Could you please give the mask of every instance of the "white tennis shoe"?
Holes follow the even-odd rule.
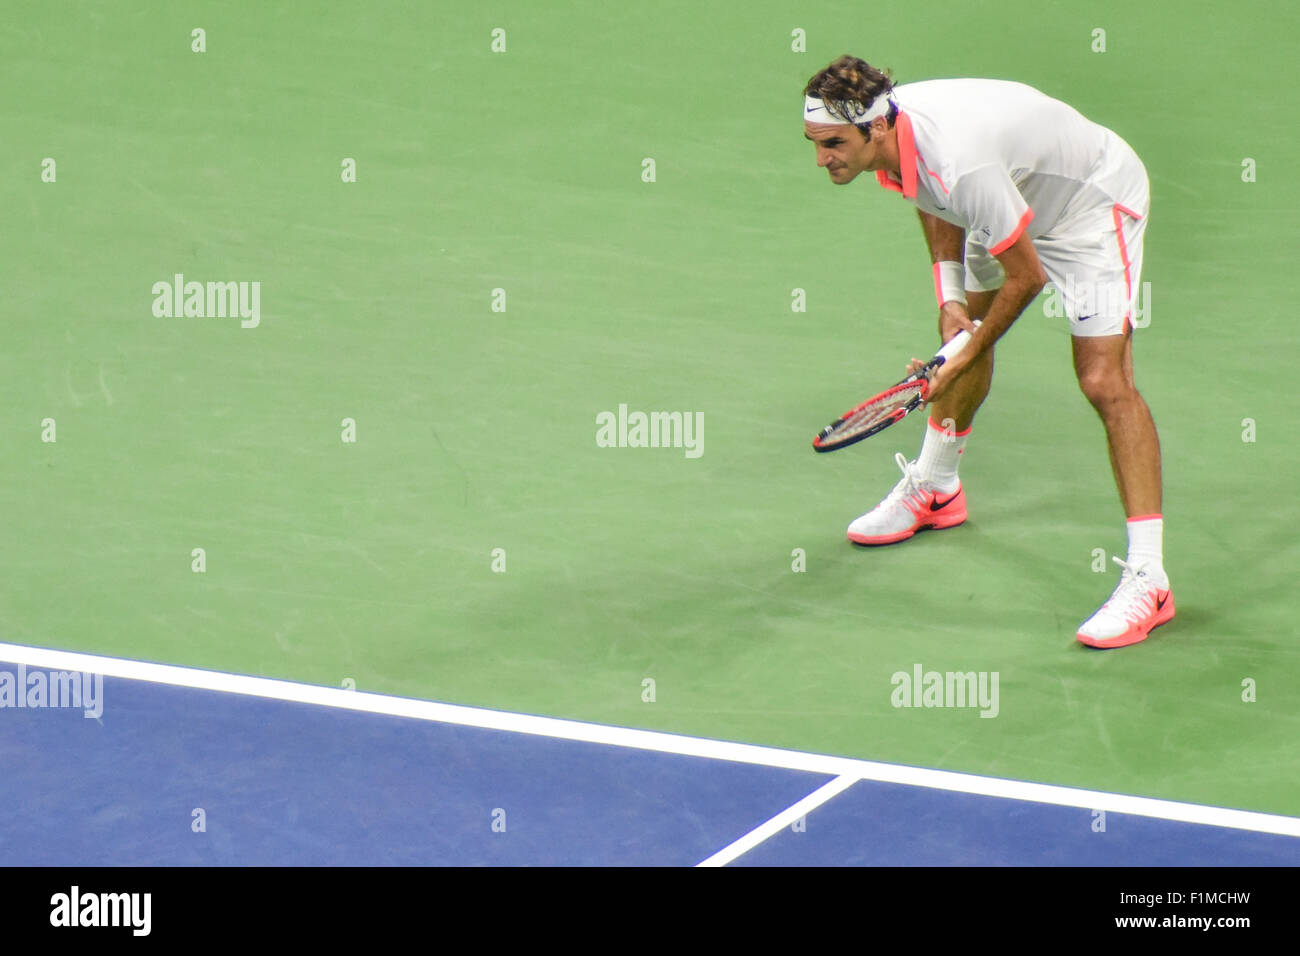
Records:
[[[1091,647],[1106,648],[1126,646],[1144,640],[1152,629],[1172,619],[1175,613],[1175,606],[1168,580],[1162,588],[1148,576],[1144,565],[1131,565],[1115,556],[1113,560],[1123,568],[1120,583],[1108,601],[1087,621],[1079,628],[1076,636],[1078,641]]]
[[[955,492],[945,493],[937,492],[920,478],[915,461],[910,462],[899,452],[894,457],[904,476],[890,493],[876,508],[854,520],[847,529],[847,537],[856,543],[868,545],[890,544],[909,538],[922,528],[947,528],[962,524],[967,518],[966,500],[960,484]]]

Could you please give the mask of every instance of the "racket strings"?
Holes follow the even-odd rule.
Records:
[[[891,420],[910,410],[922,397],[923,385],[918,383],[893,390],[866,404],[847,417],[836,430],[837,435],[852,436]]]

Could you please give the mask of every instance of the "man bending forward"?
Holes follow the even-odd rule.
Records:
[[[1162,554],[1161,469],[1158,438],[1150,411],[1133,383],[1131,315],[1139,287],[1143,235],[1149,209],[1149,187],[1142,161],[1119,136],[1028,85],[998,80],[947,79],[894,86],[887,74],[847,55],[813,76],[805,88],[805,134],[816,146],[817,162],[837,185],[847,184],[865,170],[917,207],[932,260],[941,340],[946,341],[963,329],[973,333],[967,346],[938,370],[931,383],[930,418],[920,453],[914,462],[895,455],[904,477],[877,507],[849,524],[848,537],[859,544],[882,545],[903,541],[922,528],[949,528],[967,520],[966,502],[957,467],[976,412],[991,388],[994,344],[1050,280],[1060,289],[1072,334],[1074,365],[1082,391],[1098,412],[1107,434],[1111,464],[1127,519],[1129,547],[1120,582],[1108,601],[1077,630],[1077,640],[1097,648],[1135,644],[1175,614]]]

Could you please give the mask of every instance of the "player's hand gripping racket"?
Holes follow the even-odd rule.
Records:
[[[970,338],[970,333],[963,330],[951,339],[924,367],[893,386],[853,408],[821,431],[813,440],[813,449],[818,452],[826,452],[840,449],[872,436],[901,420],[927,400],[930,388],[929,375],[966,345]]]

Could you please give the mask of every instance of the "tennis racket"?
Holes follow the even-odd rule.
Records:
[[[929,375],[964,347],[970,339],[970,333],[963,330],[951,339],[924,367],[898,383],[855,407],[823,429],[813,440],[813,449],[818,452],[826,452],[840,449],[872,436],[901,420],[927,400],[930,388]]]

